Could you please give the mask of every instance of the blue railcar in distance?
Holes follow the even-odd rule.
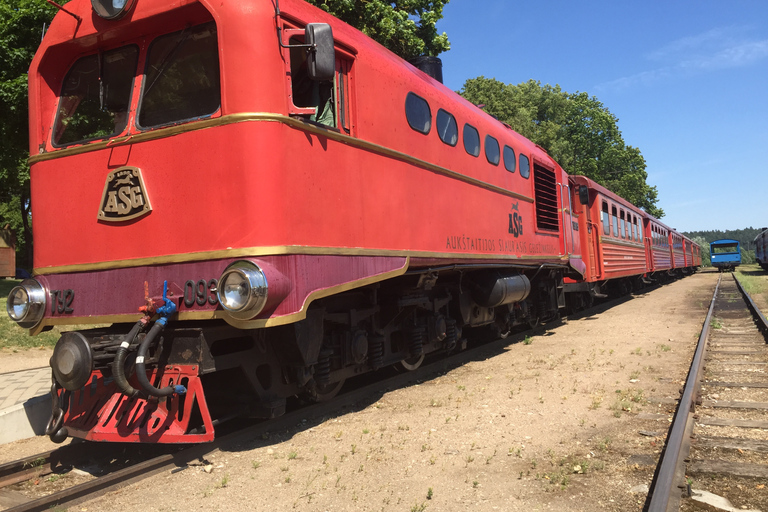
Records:
[[[741,263],[741,258],[740,245],[739,241],[730,239],[722,239],[710,242],[710,255],[712,265],[721,271],[728,271],[732,270]]]

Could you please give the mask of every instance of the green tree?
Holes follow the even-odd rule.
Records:
[[[545,85],[533,80],[516,85],[508,84],[482,77],[467,80],[459,93],[472,103],[483,105],[484,110],[545,149],[568,173],[587,176],[659,218],[665,214],[657,205],[657,189],[647,184],[646,164],[639,149],[625,144],[618,126],[618,120],[597,98],[586,93],[566,93],[558,86]]]
[[[29,168],[27,164],[28,150],[28,136],[27,71],[41,39],[43,27],[52,20],[57,8],[38,0],[3,0],[0,5],[0,224],[9,223],[16,233],[17,241],[17,264],[32,267],[32,246],[30,208]]]
[[[410,59],[420,56],[435,56],[450,49],[450,45],[446,33],[438,34],[436,24],[443,16],[443,7],[449,0],[398,0],[393,2],[378,0],[357,1],[353,0],[306,0],[311,4],[317,6],[358,29],[403,58]]]
[[[707,267],[711,266],[711,262],[709,248],[709,242],[702,236],[695,236],[690,239],[701,247],[701,261],[703,267]]]

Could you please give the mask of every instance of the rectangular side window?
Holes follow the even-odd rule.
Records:
[[[620,221],[621,237],[626,239],[627,235],[626,222],[625,214],[624,210],[620,210]]]
[[[607,202],[602,202],[602,218],[604,233],[606,235],[610,235],[610,224],[608,208]]]
[[[616,207],[612,207],[611,211],[613,223],[613,228],[614,236],[618,237],[620,236],[618,220],[617,209]]]

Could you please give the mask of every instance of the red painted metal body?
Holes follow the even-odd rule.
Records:
[[[410,257],[412,266],[420,261],[479,261],[567,263],[572,247],[564,241],[563,230],[538,229],[533,203],[534,181],[467,153],[461,145],[450,147],[438,138],[437,129],[424,136],[409,128],[403,108],[409,91],[454,114],[461,127],[467,122],[532,160],[530,166],[551,169],[558,184],[568,183],[566,174],[545,152],[355,30],[301,1],[284,1],[279,25],[291,28],[312,21],[333,23],[338,59],[351,61],[348,131],[326,129],[289,117],[292,110],[285,77],[290,69],[287,50],[278,51],[273,5],[261,1],[235,3],[183,2],[174,10],[162,2],[140,2],[132,16],[110,23],[90,15],[90,3],[74,1],[68,7],[85,19],[79,26],[69,15],[56,17],[30,69],[32,199],[36,224],[35,273],[55,277],[61,288],[73,288],[83,272],[104,277],[103,269],[136,268],[136,274],[151,274],[162,265],[198,261],[200,266],[168,284],[173,289],[182,290],[187,279],[211,279],[209,261],[231,258],[295,255],[341,256],[335,268],[322,267],[337,279],[324,287],[342,286],[382,274],[369,258]],[[155,130],[139,130],[133,121],[138,105],[141,76],[136,80],[127,130],[104,145],[103,140],[56,149],[50,139],[61,80],[67,69],[78,58],[96,51],[97,33],[105,48],[134,43],[144,48],[155,36],[212,19],[217,23],[222,84],[220,109],[208,119]],[[123,166],[140,167],[152,207],[150,215],[115,225],[96,218],[107,172]],[[69,317],[92,322],[113,321],[110,316],[131,314],[144,298],[139,286],[118,300],[125,303],[102,313],[78,309],[79,299]],[[295,258],[285,275],[314,273],[312,258]],[[313,290],[295,287],[285,301],[306,306]],[[558,187],[558,225],[567,227],[571,224]],[[347,276],[349,267],[373,267],[368,275]],[[511,215],[518,214],[521,232],[509,233]],[[295,307],[277,308],[269,318],[295,313]],[[91,289],[114,284],[93,277]],[[77,237],[62,227],[62,219],[77,229]],[[193,318],[182,311],[179,318],[201,319],[199,310]],[[146,56],[141,52],[137,69],[141,70]],[[61,321],[46,317],[40,326]]]

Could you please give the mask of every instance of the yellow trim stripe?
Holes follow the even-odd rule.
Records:
[[[564,255],[541,255],[475,254],[419,251],[388,250],[353,248],[290,246],[274,246],[270,247],[254,247],[182,254],[135,259],[39,268],[34,269],[34,276],[77,272],[106,270],[154,265],[162,265],[231,258],[254,257],[282,255],[324,255],[406,257],[447,259],[476,259],[487,260],[491,259],[510,260],[541,259],[551,260],[556,259],[565,260]]]
[[[200,121],[115,138],[110,140],[34,155],[29,158],[30,165],[38,162],[91,152],[130,143],[138,143],[170,137],[189,132],[244,122],[279,122],[294,128],[321,136],[412,164],[440,174],[526,202],[533,203],[533,198],[465,175],[411,156],[405,153],[341,133],[337,131],[282,114],[268,113],[238,113]]]

